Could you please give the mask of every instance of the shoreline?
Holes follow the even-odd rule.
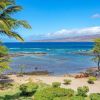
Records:
[[[76,91],[78,87],[87,86],[89,87],[89,93],[87,94],[94,93],[98,93],[100,92],[100,88],[97,87],[100,87],[100,77],[96,80],[94,84],[90,84],[86,81],[88,81],[88,77],[79,78],[75,78],[75,76],[81,74],[79,73],[75,73],[77,74],[73,73],[73,74],[69,74],[57,75],[44,74],[43,76],[43,74],[41,75],[37,74],[39,75],[25,75],[21,76],[17,74],[8,75],[7,73],[7,75],[8,79],[7,80],[13,81],[11,82],[14,83],[15,83],[19,85],[29,82],[30,80],[35,83],[44,83],[50,85],[52,85],[53,82],[60,82],[61,84],[61,88],[70,88]],[[65,79],[69,79],[71,80],[71,84],[69,85],[64,85],[64,81]],[[95,69],[97,69],[97,67],[93,67],[93,71]],[[6,80],[5,78],[5,82]]]
[[[51,82],[61,82],[61,87],[64,88],[71,88],[75,90],[76,91],[78,87],[83,86],[88,86],[90,91],[88,92],[91,93],[99,93],[100,92],[100,88],[97,87],[100,87],[100,80],[97,80],[94,85],[93,83],[92,85],[87,83],[88,78],[81,78],[77,79],[71,76],[66,76],[68,75],[64,76],[55,76],[51,75],[53,76],[43,75],[42,76],[40,75],[36,76],[38,75],[24,75],[23,77],[19,77],[15,75],[10,75],[8,76],[12,81],[13,79],[15,83],[19,84],[23,84],[29,82],[29,80],[30,80],[36,83],[42,82],[43,83],[50,85],[53,83]],[[72,81],[70,85],[64,85],[63,82],[64,84],[64,79],[70,79]]]
[[[68,73],[62,74],[56,74],[53,72],[51,72],[47,70],[37,70],[28,72],[24,72],[23,70],[22,74],[25,75],[46,75],[55,76],[59,76],[70,75],[74,75],[78,74],[85,73],[88,71],[92,71],[93,72],[99,69],[96,67],[89,67],[79,72]],[[18,72],[12,71],[10,72],[5,73],[2,75],[16,75],[20,73],[20,71]]]

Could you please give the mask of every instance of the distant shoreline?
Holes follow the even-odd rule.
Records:
[[[81,42],[82,43],[95,43],[92,41],[71,41],[59,42],[61,41],[55,42],[45,42],[41,41],[43,42],[39,41],[33,41],[21,42],[17,41],[19,42],[15,41],[17,42],[3,42],[3,44],[8,43],[23,43],[21,44],[26,43],[75,43],[73,42],[77,43]]]

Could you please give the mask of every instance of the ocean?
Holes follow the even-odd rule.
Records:
[[[83,53],[88,52],[93,48],[94,44],[93,42],[59,42],[55,43],[51,42],[21,42],[23,43],[18,42],[14,43],[13,42],[9,43],[4,43],[4,45],[8,47],[10,53],[27,53],[27,55],[14,57],[12,58],[11,59],[10,65],[12,69],[6,72],[16,72],[20,71],[20,66],[24,66],[25,67],[24,70],[25,72],[40,71],[46,71],[50,72],[55,75],[61,75],[65,74],[81,72],[86,70],[87,68],[91,67],[95,67],[96,65],[96,63],[92,61],[93,56],[81,54],[79,53],[85,52]],[[28,55],[28,53],[40,53],[38,54],[34,54]],[[42,55],[41,54],[41,53],[46,53]]]

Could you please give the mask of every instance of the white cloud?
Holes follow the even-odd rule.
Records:
[[[78,36],[91,35],[100,34],[100,26],[96,26],[98,27],[92,27],[77,29],[63,29],[53,33],[49,33],[42,37],[49,38],[56,38],[69,37]]]
[[[100,14],[99,13],[95,13],[97,14],[92,15],[92,18],[100,18]]]

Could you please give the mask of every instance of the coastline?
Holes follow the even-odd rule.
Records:
[[[76,91],[78,87],[80,87],[84,86],[84,85],[89,87],[89,93],[98,93],[100,92],[100,88],[97,87],[100,87],[100,79],[99,79],[94,83],[96,84],[88,84],[88,77],[75,78],[76,75],[79,75],[86,72],[86,70],[93,69],[93,71],[97,69],[96,67],[84,67],[87,69],[83,70],[82,67],[78,67],[79,68],[81,69],[80,73],[69,73],[57,75],[55,74],[50,74],[52,73],[47,71],[49,71],[49,69],[41,71],[41,69],[39,69],[37,70],[36,66],[33,66],[34,65],[34,61],[32,61],[33,63],[33,65],[32,65],[34,71],[31,70],[31,72],[23,72],[23,76],[20,75],[20,71],[17,73],[13,73],[13,72],[9,74],[5,74],[10,78],[8,79],[13,80],[13,83],[22,84],[29,82],[29,80],[30,80],[36,83],[40,82],[51,85],[53,81],[54,82],[59,82],[61,83],[61,87],[64,88],[71,88],[75,90]],[[76,54],[77,57],[82,56],[86,56],[89,59],[88,57],[91,56],[89,57],[94,56],[89,52],[87,52],[89,48],[89,51],[91,47],[92,46],[88,45],[85,47],[84,48],[85,44],[82,48],[81,45],[75,46],[76,47],[77,47],[75,50],[72,44],[72,52],[68,44],[68,49],[64,48],[63,47],[63,51],[61,48],[61,51],[57,48],[57,50],[54,49],[55,47],[53,49],[49,49],[45,48],[45,51],[43,48],[39,49],[32,49],[28,51],[27,52],[28,48],[26,46],[25,53],[23,48],[21,49],[17,49],[19,50],[18,53],[16,49],[16,52],[14,48],[15,54],[14,52],[9,54],[8,56],[12,58],[16,58],[18,59],[18,56],[20,58],[20,56],[26,57],[27,56],[29,59],[29,56],[33,56],[34,59],[30,58],[29,60],[32,60],[30,59],[37,61],[35,62],[39,63],[38,60],[44,61],[44,62],[48,61],[50,62],[50,66],[47,67],[49,67],[51,66],[53,67],[52,65],[53,62],[55,66],[56,62],[56,60],[59,65],[59,62],[64,64],[60,64],[65,67],[67,67],[67,65],[65,66],[63,65],[68,63],[70,60],[70,65],[71,64],[72,64],[73,68],[75,67],[77,68],[77,64],[72,63],[74,61],[73,59],[71,60],[68,59],[68,62],[66,58],[70,58],[69,57],[72,55],[72,59]],[[63,82],[64,84],[64,79],[70,79],[72,81],[70,85],[64,85]],[[84,63],[81,63],[84,57],[82,59],[82,60],[79,58],[74,58],[79,60],[78,61],[77,63],[80,62],[80,64],[79,65]],[[49,59],[48,59],[50,56],[52,60],[52,63],[48,60],[51,60]],[[56,69],[60,67],[60,66],[57,65],[55,68]],[[65,69],[65,71],[69,71],[70,72],[68,68],[67,68],[68,70]],[[24,61],[28,61],[27,60],[25,57]],[[61,57],[63,56],[62,60],[61,60],[60,56]],[[64,56],[66,56],[68,57],[65,57],[64,59]],[[67,62],[67,63],[62,63],[64,62]],[[71,69],[72,70],[74,71],[74,69]],[[22,58],[20,59],[19,59],[20,61]],[[69,56],[66,55],[71,55]],[[44,58],[46,59],[41,59]],[[19,64],[18,61],[17,63]],[[22,49],[22,53],[21,51]],[[75,55],[73,55],[74,53]],[[48,58],[46,57],[48,56]],[[47,63],[43,63],[45,64]],[[36,71],[35,69],[36,67]],[[65,44],[64,45],[65,47]],[[42,49],[44,50],[41,50]],[[70,53],[67,53],[68,52]],[[49,55],[50,54],[52,55]],[[58,56],[55,56],[56,55]],[[40,64],[41,66],[41,63]]]
[[[21,84],[29,82],[29,80],[30,80],[36,83],[42,82],[43,83],[50,85],[53,83],[51,82],[61,82],[62,85],[60,86],[63,88],[71,88],[75,90],[76,91],[78,87],[86,85],[84,86],[88,86],[90,91],[88,92],[91,93],[99,93],[100,92],[100,88],[97,87],[100,87],[100,80],[98,80],[95,82],[96,83],[92,85],[87,83],[88,78],[81,78],[77,79],[72,76],[67,75],[63,76],[59,76],[47,75],[24,75],[23,77],[19,77],[15,75],[8,75],[9,78],[15,82],[13,83]],[[64,79],[68,79],[72,80],[72,83],[71,84],[66,86],[66,85],[63,84],[64,80]]]

